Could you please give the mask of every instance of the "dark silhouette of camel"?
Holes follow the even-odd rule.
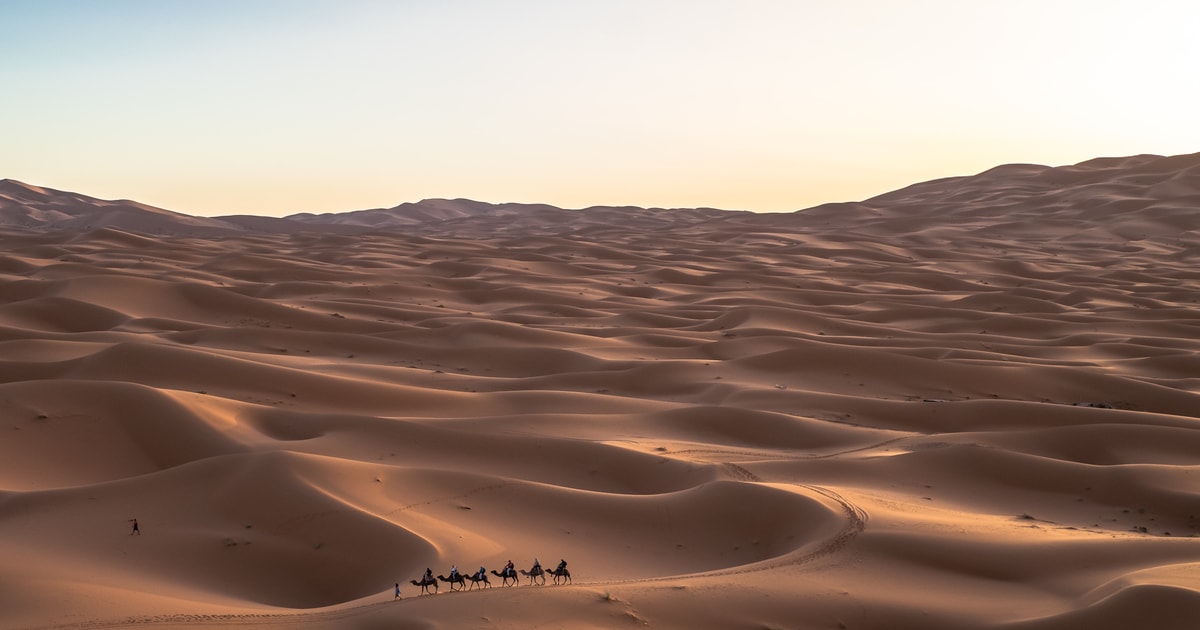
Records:
[[[502,572],[498,572],[492,569],[491,573],[496,576],[502,578],[502,586],[510,586],[509,581],[511,580],[513,584],[517,584],[520,581],[516,571],[511,569],[506,569]]]
[[[411,580],[409,581],[415,586],[420,586],[422,594],[429,594],[429,587],[432,586],[435,594],[438,590],[438,582],[436,578],[425,579],[423,577],[421,581]]]
[[[453,593],[455,589],[455,584],[457,584],[464,588],[466,587],[466,580],[462,574],[455,575],[453,578],[447,578],[439,574],[436,578],[442,582],[446,582],[450,583],[450,589]]]
[[[546,572],[553,576],[553,584],[559,584],[562,580],[562,583],[571,583],[571,576],[569,570],[564,567],[560,569],[548,570]]]
[[[545,585],[545,579],[544,570],[540,566],[536,566],[529,571],[519,570],[520,574],[529,578],[530,585],[534,584],[536,579],[541,585]]]
[[[460,575],[460,577],[465,577],[466,580],[471,582],[468,590],[475,588],[481,582],[491,589],[492,586],[486,573],[479,574],[478,572],[474,574],[466,575],[464,576]],[[484,588],[481,585],[480,588]]]

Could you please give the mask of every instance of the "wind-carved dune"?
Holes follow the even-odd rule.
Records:
[[[362,627],[533,626],[949,628],[1192,628],[1200,617],[1200,486],[1194,477],[1200,445],[1200,166],[1199,155],[1104,158],[1070,166],[1006,165],[972,176],[926,182],[863,201],[770,215],[711,210],[583,209],[442,199],[344,214],[200,219],[128,201],[107,201],[5,180],[0,186],[0,571],[0,626],[22,628],[163,626]],[[548,569],[568,560],[572,580],[415,597],[422,574],[532,566],[535,557]]]

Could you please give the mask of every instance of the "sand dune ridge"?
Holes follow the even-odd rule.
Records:
[[[0,186],[0,553],[0,628],[192,627],[443,628],[451,627],[940,628],[1191,628],[1200,616],[1199,510],[1200,297],[1200,155],[1100,158],[1064,167],[1019,164],[918,184],[871,199],[773,215],[698,209],[588,208],[434,200],[342,215],[194,218],[128,201],[108,201],[5,180]],[[408,582],[425,570],[528,567],[535,556],[548,566],[569,559],[573,583],[422,596]]]

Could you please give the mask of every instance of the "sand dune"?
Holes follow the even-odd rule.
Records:
[[[1195,628],[1200,616],[1200,170],[1200,154],[1097,159],[1071,166],[1006,165],[972,176],[922,183],[868,200],[773,216],[702,210],[584,209],[439,200],[339,215],[200,220],[131,202],[111,202],[4,180],[0,189],[0,425],[0,628],[210,627],[423,628],[989,628],[1019,630]],[[426,570],[530,567],[535,557],[548,566],[569,559],[572,584],[484,589],[424,596],[408,582]]]

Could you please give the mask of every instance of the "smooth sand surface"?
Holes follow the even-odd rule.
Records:
[[[1013,164],[970,177],[928,182],[863,202],[777,215],[695,212],[674,224],[668,214],[616,209],[581,210],[567,219],[464,215],[446,201],[440,221],[361,234],[251,233],[206,237],[152,235],[114,228],[0,232],[0,628],[765,628],[1054,630],[1200,627],[1200,156],[1137,156],[1056,168]],[[547,568],[568,559],[573,583],[488,588],[423,596],[410,582],[425,571],[529,568],[536,556]]]

